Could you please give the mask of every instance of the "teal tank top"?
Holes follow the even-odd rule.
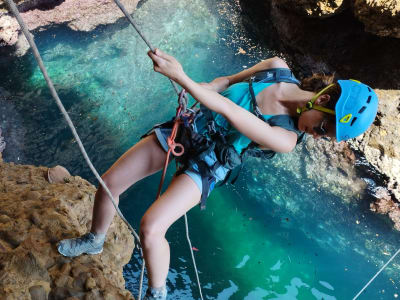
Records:
[[[239,154],[252,142],[251,140],[242,134],[235,128],[221,115],[211,111],[213,117],[215,122],[219,129],[223,131],[228,143],[232,145]],[[249,84],[246,82],[241,82],[233,85],[229,87],[224,91],[219,94],[229,99],[236,104],[249,111],[252,112],[251,96],[249,90]],[[256,83],[253,83],[253,87],[255,95],[256,95],[266,88],[275,83],[265,83],[260,82]],[[198,132],[203,134],[207,131],[206,126],[207,120],[204,118],[200,118],[196,121],[196,125]],[[266,121],[274,115],[263,115]],[[208,109],[201,105],[201,110]]]

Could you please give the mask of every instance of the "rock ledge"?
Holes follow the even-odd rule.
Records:
[[[0,153],[0,299],[127,299],[133,299],[132,295],[125,289],[125,282],[122,275],[122,267],[129,262],[133,249],[133,239],[126,225],[117,216],[113,221],[108,234],[103,253],[91,256],[85,255],[72,259],[61,256],[56,249],[56,243],[61,239],[73,237],[83,234],[90,228],[90,221],[92,207],[94,199],[95,187],[80,177],[66,177],[63,183],[56,183],[50,184],[46,179],[48,169],[44,167],[36,167],[2,162]]]

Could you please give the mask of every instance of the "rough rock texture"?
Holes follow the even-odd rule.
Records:
[[[312,17],[328,17],[336,14],[342,10],[343,8],[347,6],[348,2],[343,0],[323,0],[319,1],[311,0],[299,0],[295,1],[291,0],[279,0],[279,6],[305,16]]]
[[[22,12],[21,15],[30,31],[51,25],[60,24],[67,24],[71,29],[79,31],[89,31],[101,24],[108,24],[113,23],[124,15],[112,0],[87,0],[83,1],[75,0],[66,0],[64,1],[46,1],[38,2],[39,6],[35,6],[35,1],[24,1],[19,5]],[[15,18],[8,13],[0,13],[0,46],[16,46],[16,55],[23,55],[29,47],[25,39],[20,31],[19,26]],[[130,14],[135,10],[139,0],[120,0]],[[0,1],[0,5],[4,10],[5,5],[3,1]]]
[[[397,201],[396,205],[392,200],[388,200],[386,196],[379,200],[372,208],[377,211],[383,213],[388,213],[390,217],[396,224],[396,229],[400,230],[400,210],[397,203],[400,199],[400,144],[399,146],[400,134],[399,128],[400,122],[400,90],[376,90],[380,101],[378,113],[378,117],[371,129],[366,133],[358,138],[353,140],[349,143],[352,148],[362,152],[368,162],[374,166],[377,171],[385,176],[385,182],[389,191]],[[386,208],[378,209],[382,205],[386,206],[387,201],[391,201],[391,209],[389,212]]]
[[[98,255],[90,256],[86,255],[73,259],[61,256],[56,249],[56,242],[64,238],[74,237],[85,233],[89,228],[95,189],[91,184],[79,177],[69,177],[65,179],[65,183],[51,184],[46,181],[47,168],[3,163],[0,156],[0,299],[133,299],[132,295],[124,288],[125,283],[122,274],[122,267],[129,261],[133,248],[133,239],[127,227],[119,218],[115,218],[108,233],[103,253]]]
[[[400,0],[354,0],[354,13],[357,18],[365,25],[365,30],[372,33],[380,36],[400,38]]]
[[[315,18],[324,18],[336,15],[340,13],[345,9],[349,9],[354,16],[365,25],[365,30],[379,36],[399,38],[400,36],[400,0],[296,0],[272,0],[272,2],[280,8],[303,16]]]

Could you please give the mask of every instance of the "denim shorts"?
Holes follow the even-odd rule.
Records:
[[[189,167],[184,173],[188,175],[196,184],[201,192],[202,190],[202,178],[197,164],[193,160],[189,160]],[[150,133],[154,132],[159,142],[163,149],[167,152],[168,150],[167,138],[170,136],[172,129],[168,128],[161,127],[154,128]],[[209,195],[215,186],[215,184],[219,182],[224,180],[230,170],[223,166],[219,166],[215,171],[214,175],[214,179],[210,185],[207,197]],[[208,155],[205,156],[204,161],[210,167],[214,165],[217,160],[215,152],[211,151]]]

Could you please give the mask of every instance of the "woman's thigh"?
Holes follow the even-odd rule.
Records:
[[[196,183],[187,174],[183,174],[176,177],[175,176],[167,189],[150,207],[143,216],[141,224],[141,230],[145,234],[151,234],[156,232],[159,234],[165,234],[169,227],[178,219],[197,204],[200,202],[201,193]]]
[[[160,170],[164,165],[166,157],[166,152],[161,147],[154,133],[141,140],[121,156],[102,177],[105,181],[114,195],[119,195],[136,182]]]

